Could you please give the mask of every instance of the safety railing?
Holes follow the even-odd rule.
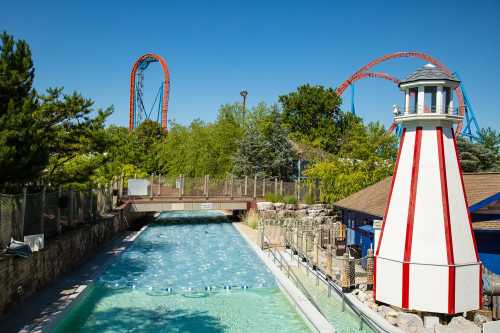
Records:
[[[148,184],[147,196],[152,197],[219,197],[238,198],[242,197],[258,199],[263,199],[267,198],[275,200],[279,198],[294,198],[298,201],[319,201],[319,186],[314,182],[296,181],[287,181],[274,177],[268,177],[246,176],[239,177],[229,174],[224,177],[214,177],[207,175],[200,177],[187,177],[183,175],[174,176],[156,175],[151,175],[142,179]],[[129,196],[128,185],[128,179],[120,177],[114,182],[119,195],[125,197]],[[140,197],[145,195],[138,196],[130,192],[130,196]]]
[[[35,193],[29,193],[25,188],[22,193],[14,194],[0,194],[0,251],[8,246],[11,240],[24,241],[24,237],[30,235],[41,235],[45,238],[49,238],[82,224],[91,223],[97,218],[104,216],[113,209],[113,189],[109,186],[96,189],[76,190],[60,187],[56,189],[43,188]]]
[[[302,260],[321,272],[345,291],[364,284],[370,289],[373,285],[373,252],[369,250],[368,255],[360,258],[355,258],[345,246],[345,229],[338,223],[327,225],[315,225],[296,220],[291,224],[285,225],[283,221],[268,219],[261,219],[259,229],[262,239],[262,245],[263,249],[274,248],[288,248]]]

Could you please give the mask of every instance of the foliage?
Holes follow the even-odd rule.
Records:
[[[1,41],[0,50],[0,172],[0,186],[8,183],[25,182],[36,177],[44,168],[48,160],[48,149],[43,143],[43,132],[36,122],[35,112],[38,106],[38,101],[35,90],[33,89],[34,69],[30,49],[27,43],[21,40],[15,41],[13,37],[4,32],[0,36]]]
[[[0,176],[0,186],[4,187],[13,184],[19,185],[39,180],[42,176],[52,183],[66,182],[71,179],[77,181],[88,177],[97,164],[103,161],[102,156],[96,156],[105,150],[106,144],[103,140],[104,120],[112,111],[111,107],[103,111],[97,109],[97,115],[93,117],[92,101],[84,98],[79,94],[63,95],[61,89],[48,89],[46,95],[39,96],[33,88],[34,70],[29,46],[22,40],[15,41],[13,37],[4,32],[1,36],[0,73],[0,168],[2,172]],[[73,163],[65,168],[66,163],[78,159],[79,163]]]
[[[293,170],[293,162],[295,158],[295,153],[291,143],[288,139],[288,133],[281,123],[281,116],[276,107],[267,108],[265,104],[261,103],[250,113],[245,133],[239,144],[239,146],[234,158],[234,167],[233,172],[237,175],[256,175],[260,177],[271,176],[276,176],[282,179],[287,179],[291,177]]]
[[[283,202],[287,204],[297,204],[298,201],[296,197],[292,195],[288,195],[283,197]]]
[[[276,193],[270,192],[272,193],[266,193],[264,197],[264,200],[270,202],[274,203],[283,202],[283,196],[277,193]]]
[[[462,168],[464,172],[485,172],[500,171],[500,155],[498,151],[498,143],[494,143],[494,141],[489,139],[497,135],[493,130],[492,132],[488,132],[491,137],[483,137],[484,143],[472,143],[466,139],[460,138],[457,139],[457,144]]]
[[[350,113],[341,112],[340,108],[341,100],[332,88],[326,88],[320,85],[314,86],[307,84],[298,87],[297,91],[278,97],[282,107],[282,112],[283,122],[290,132],[291,138],[295,141],[308,143],[317,148],[320,148],[328,152],[337,153],[343,142],[345,131],[349,129],[352,123],[356,123],[361,120]]]
[[[248,211],[247,212],[243,220],[250,228],[255,229],[256,229],[259,223],[259,218],[257,212],[253,209],[252,209]]]
[[[329,161],[319,162],[313,165],[306,170],[305,174],[308,178],[308,182],[319,180],[320,185],[320,201],[325,202],[335,202],[372,184],[390,175],[392,171],[396,153],[396,140],[394,136],[386,131],[383,126],[377,123],[371,123],[366,126],[359,124],[352,126],[346,134],[347,139],[341,147],[339,154],[334,157]]]
[[[239,120],[238,109],[226,105],[220,108],[217,120],[213,123],[206,123],[199,120],[193,121],[189,126],[185,126],[172,122],[168,137],[155,147],[155,153],[158,157],[159,171],[163,174],[177,175],[182,174],[188,177],[199,177],[208,174],[214,177],[221,177],[232,171],[233,167],[233,153],[238,150],[238,145],[244,131]]]

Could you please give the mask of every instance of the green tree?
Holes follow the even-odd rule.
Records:
[[[493,151],[497,154],[499,154],[500,152],[500,133],[490,127],[486,128],[482,128],[479,133],[478,139],[478,143],[482,144],[484,147]]]
[[[494,145],[478,143],[472,143],[465,139],[459,137],[457,140],[457,144],[458,148],[461,165],[464,172],[477,172],[500,171],[500,156]]]
[[[13,37],[4,32],[0,36],[1,41],[0,50],[0,171],[0,186],[4,186],[8,183],[12,184],[29,181],[38,176],[45,167],[48,160],[48,150],[43,141],[44,132],[38,125],[35,114],[38,104],[36,92],[33,88],[34,70],[30,49],[27,43],[21,40],[15,41]]]
[[[341,100],[332,88],[326,88],[320,85],[314,86],[307,84],[298,87],[297,91],[278,97],[282,107],[283,119],[283,123],[288,129],[293,139],[302,142],[306,142],[330,152],[337,152],[340,146],[342,134],[349,124],[350,116],[340,111]]]
[[[296,157],[293,147],[288,137],[287,130],[281,125],[281,115],[278,111],[276,106],[268,108],[264,104],[260,104],[250,113],[245,134],[239,143],[239,147],[234,159],[234,174],[241,175],[276,176],[285,179],[291,178],[293,170],[293,162]]]

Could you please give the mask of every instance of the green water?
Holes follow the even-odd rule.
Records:
[[[193,212],[163,214],[140,235],[128,249],[112,262],[57,327],[55,332],[81,333],[134,332],[257,332],[281,332],[300,333],[309,331],[306,325],[279,289],[273,276],[230,223],[168,223],[186,221],[186,217]]]
[[[55,331],[56,333],[67,332],[93,333],[98,332],[106,333],[111,332],[198,332],[202,333],[211,332],[308,332],[307,328],[278,288],[266,288],[251,290],[234,290],[211,293],[205,292],[167,295],[163,296],[151,296],[142,291],[116,290],[100,287],[94,287],[90,293],[76,308]]]

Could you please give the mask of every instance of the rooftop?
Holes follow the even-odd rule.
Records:
[[[412,82],[420,80],[443,80],[454,81],[459,82],[459,80],[453,75],[448,74],[444,69],[439,68],[432,64],[426,64],[408,76],[405,80],[401,81],[400,85],[405,83]]]
[[[391,176],[380,181],[337,202],[333,204],[338,207],[360,212],[365,213],[382,218],[384,213],[389,191],[391,182]],[[500,192],[500,173],[475,173],[471,174],[464,174],[463,176],[469,207],[471,207],[487,200],[487,199],[496,195]]]

